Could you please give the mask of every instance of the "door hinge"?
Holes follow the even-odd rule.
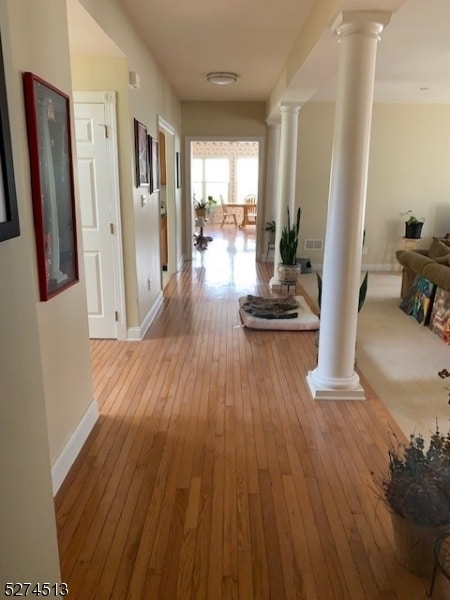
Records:
[[[119,320],[119,314],[117,310],[115,312],[115,321],[118,322]]]
[[[114,234],[114,224],[112,223],[110,223],[110,233],[113,234]]]

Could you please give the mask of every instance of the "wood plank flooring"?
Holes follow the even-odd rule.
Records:
[[[282,600],[412,600],[423,598],[427,583],[400,567],[394,556],[389,516],[378,497],[370,474],[386,469],[389,428],[402,435],[381,403],[367,386],[369,399],[364,402],[316,402],[311,399],[305,381],[306,372],[315,366],[314,332],[270,332],[245,330],[238,321],[238,298],[248,293],[267,294],[273,264],[255,264],[253,231],[213,228],[213,240],[206,251],[197,253],[165,287],[163,306],[142,342],[91,341],[95,396],[102,415],[55,499],[62,575],[74,600],[192,600],[259,599]]]

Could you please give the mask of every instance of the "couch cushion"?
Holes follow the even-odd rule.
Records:
[[[439,264],[449,266],[450,264],[450,253],[444,256],[437,257],[433,260]]]
[[[416,273],[422,274],[422,270],[424,266],[430,263],[434,263],[435,261],[429,257],[414,251],[397,251],[396,253],[397,259],[401,265],[410,269]]]
[[[422,274],[425,278],[434,283],[438,286],[446,290],[450,290],[450,270],[449,266],[440,264],[434,261],[426,265],[425,265],[422,271]]]
[[[435,259],[442,256],[448,255],[450,252],[450,248],[448,245],[437,238],[434,237],[429,249],[429,257]]]

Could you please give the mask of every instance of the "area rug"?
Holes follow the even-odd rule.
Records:
[[[239,298],[239,313],[242,324],[247,327],[252,329],[273,330],[315,330],[319,329],[319,318],[311,310],[303,296],[292,296],[286,299],[286,301],[292,301],[284,316],[280,312],[278,308],[275,309],[273,316],[265,317],[259,317],[244,310],[243,306],[249,303],[249,296]],[[274,299],[265,299],[269,301]]]

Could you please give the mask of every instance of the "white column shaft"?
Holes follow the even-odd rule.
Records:
[[[281,129],[279,124],[268,124],[267,162],[266,177],[266,189],[264,209],[264,214],[265,222],[276,219],[276,208],[277,190],[279,166],[280,138]]]
[[[317,369],[309,375],[308,381],[316,397],[321,397],[317,390],[335,390],[340,398],[355,397],[354,390],[360,390],[360,398],[364,397],[354,365],[359,291],[361,280],[362,247],[367,181],[370,135],[377,43],[384,22],[365,21],[363,17],[355,22],[340,23],[336,30],[340,37],[340,51],[328,212],[324,257],[318,364]],[[351,13],[352,17],[364,15],[364,13]]]
[[[276,201],[276,228],[274,262],[274,281],[278,281],[277,270],[278,263],[281,262],[281,257],[279,247],[281,236],[281,230],[287,219],[287,209],[288,205],[292,217],[295,206],[295,192],[297,157],[298,117],[300,105],[282,105],[280,110],[281,114],[281,121],[280,144],[278,177]]]

